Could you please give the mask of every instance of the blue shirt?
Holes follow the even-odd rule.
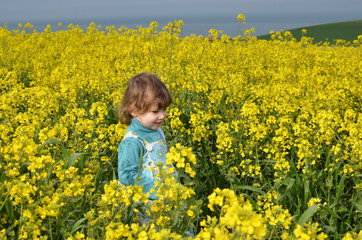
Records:
[[[118,177],[120,183],[126,186],[132,185],[134,184],[138,174],[140,175],[137,184],[143,186],[143,193],[147,193],[152,189],[154,189],[155,181],[158,181],[157,174],[158,172],[156,163],[162,163],[166,164],[166,159],[167,147],[164,134],[161,128],[155,130],[144,127],[139,121],[132,117],[131,123],[128,127],[125,135],[118,148]],[[158,199],[154,192],[149,194],[149,199]],[[139,163],[142,158],[142,164]]]

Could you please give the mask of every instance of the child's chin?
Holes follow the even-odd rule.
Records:
[[[155,125],[150,127],[149,128],[149,129],[156,130],[161,126]]]

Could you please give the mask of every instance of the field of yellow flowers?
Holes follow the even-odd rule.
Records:
[[[219,31],[211,29],[209,37],[195,36],[180,37],[182,21],[174,21],[161,29],[155,21],[149,27],[134,29],[108,27],[104,30],[93,23],[85,30],[71,24],[65,29],[60,23],[55,32],[50,25],[42,33],[34,31],[30,23],[10,32],[5,25],[0,30],[0,239],[287,239],[362,239],[362,35],[352,43],[342,41],[314,44],[306,35],[297,42],[289,32],[276,32],[271,41],[259,40],[251,35],[252,30],[246,30],[233,40]],[[175,99],[168,110],[168,118],[163,126],[170,150],[167,156],[168,162],[173,163],[181,177],[177,182],[166,173],[175,170],[164,167],[160,174],[162,180],[158,192],[160,199],[151,204],[138,186],[125,188],[117,184],[117,148],[127,128],[117,122],[114,110],[121,98],[129,77],[144,71],[155,73],[163,79]],[[145,213],[149,216],[148,224],[141,224]],[[239,15],[240,26],[245,19]]]

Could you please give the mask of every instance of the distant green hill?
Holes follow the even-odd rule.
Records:
[[[358,35],[362,35],[362,19],[357,21],[340,22],[334,23],[326,24],[310,26],[305,27],[286,30],[284,31],[290,31],[294,37],[299,41],[302,35],[302,29],[308,30],[306,36],[314,39],[314,43],[324,42],[327,41],[333,43],[337,39],[342,39],[351,42],[354,40],[356,40]],[[266,35],[258,36],[257,39],[263,39],[270,40],[271,37],[270,33]]]

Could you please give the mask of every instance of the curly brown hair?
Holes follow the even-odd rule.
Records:
[[[158,104],[159,109],[166,109],[170,105],[172,101],[172,97],[164,83],[160,79],[157,75],[145,72],[136,75],[132,77],[129,81],[121,103],[117,108],[117,112],[118,118],[121,123],[129,125],[132,118],[131,111],[135,110],[140,113],[144,113],[154,103]]]

